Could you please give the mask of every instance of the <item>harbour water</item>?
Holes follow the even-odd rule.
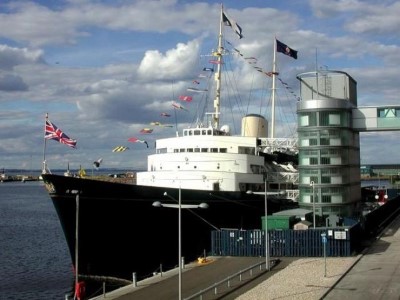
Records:
[[[38,181],[26,182],[10,182],[0,183],[0,300],[48,299],[65,299],[65,295],[72,293],[74,277],[72,265],[63,233],[55,210],[42,182]],[[389,186],[389,182],[385,180],[363,182],[362,185]]]
[[[0,183],[0,300],[53,299],[65,299],[65,295],[71,292],[73,287],[73,271],[71,261],[61,227],[57,217],[56,212],[42,182],[36,181],[32,182],[14,182]]]

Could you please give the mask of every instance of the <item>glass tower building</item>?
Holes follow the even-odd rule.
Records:
[[[360,173],[360,154],[359,131],[353,129],[352,118],[352,110],[357,107],[357,96],[356,81],[345,72],[327,70],[315,72],[302,73],[297,76],[300,82],[300,100],[297,105],[298,123],[299,171],[299,203],[300,207],[311,210],[318,216],[338,215],[343,216],[350,216],[361,198]]]

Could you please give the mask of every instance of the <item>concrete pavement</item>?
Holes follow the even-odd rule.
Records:
[[[342,299],[350,296],[355,300],[375,299],[396,300],[400,299],[400,216],[398,216],[383,232],[379,238],[368,248],[360,259],[334,287],[327,294],[323,299]]]

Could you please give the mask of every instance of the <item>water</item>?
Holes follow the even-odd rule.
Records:
[[[50,198],[41,182],[9,182],[0,184],[0,300],[39,299],[65,299],[65,294],[72,292],[73,282],[73,273],[71,260],[67,248],[61,226]]]

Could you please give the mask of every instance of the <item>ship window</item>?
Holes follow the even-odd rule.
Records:
[[[250,165],[251,170],[253,174],[260,174],[260,171],[261,169],[259,165]]]
[[[188,147],[187,152],[193,152],[193,148],[189,148]]]
[[[207,130],[207,135],[212,135],[212,130],[208,129],[210,130]]]
[[[202,130],[202,135],[207,135],[207,134],[206,130]]]
[[[191,136],[192,135],[192,131],[189,131],[189,136]]]
[[[215,153],[218,152],[218,148],[211,148],[210,151],[211,152]]]
[[[179,151],[179,149],[174,149],[174,153],[180,152]]]
[[[220,153],[227,153],[227,148],[220,148]]]
[[[194,152],[200,152],[200,148],[194,148]]]
[[[194,133],[194,135],[200,135],[200,130],[195,130]]]
[[[208,148],[201,148],[201,152],[208,152]]]
[[[179,149],[179,152],[185,152],[185,150],[186,149],[183,148]]]
[[[197,169],[197,166],[194,166],[194,169]]]
[[[247,154],[254,155],[255,151],[256,150],[252,147],[240,147],[238,148],[239,154]]]

